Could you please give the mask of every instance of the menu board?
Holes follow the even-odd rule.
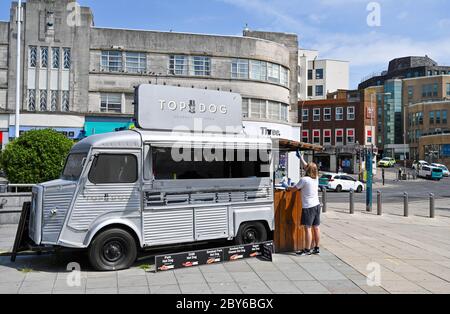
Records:
[[[165,271],[202,265],[207,265],[256,257],[259,256],[265,260],[272,261],[273,241],[255,244],[240,245],[222,248],[217,248],[188,252],[179,253],[155,256],[155,263],[156,271]]]

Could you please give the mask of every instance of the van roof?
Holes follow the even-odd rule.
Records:
[[[216,143],[248,145],[258,145],[258,148],[266,147],[270,148],[272,144],[272,140],[268,137],[251,137],[243,133],[239,134],[225,134],[203,133],[175,132],[151,131],[135,129],[89,136],[72,147],[72,152],[84,152],[88,151],[92,148],[142,148],[142,142],[163,145],[170,145],[175,142],[180,144],[197,142],[200,143]]]

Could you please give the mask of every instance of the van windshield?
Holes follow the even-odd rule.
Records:
[[[87,156],[87,153],[73,153],[68,156],[66,162],[62,175],[62,179],[75,181],[78,180],[81,174],[84,165],[84,161]]]

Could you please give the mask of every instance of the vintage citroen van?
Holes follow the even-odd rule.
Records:
[[[91,136],[74,145],[68,156],[60,179],[40,184],[33,188],[31,212],[29,223],[29,237],[37,244],[82,249],[87,249],[90,262],[97,270],[116,270],[130,267],[135,260],[140,249],[219,239],[233,239],[238,243],[252,243],[265,241],[274,229],[273,190],[271,157],[272,141],[268,138],[251,138],[242,133],[190,132],[136,128],[137,129]],[[212,99],[216,102],[231,93],[203,91],[193,94],[192,89],[175,89],[181,98],[187,92],[187,104],[195,99],[198,104],[204,104],[206,100]],[[161,88],[173,96],[173,88],[159,87],[144,87],[159,97],[147,97],[146,104],[152,99],[151,105],[159,110]],[[235,103],[227,102],[223,106],[240,105],[240,95],[232,94]],[[137,124],[143,126],[142,119],[138,118]],[[143,104],[138,95],[136,102]]]

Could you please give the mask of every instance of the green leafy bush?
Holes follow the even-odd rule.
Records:
[[[52,180],[59,178],[66,158],[74,142],[67,138],[63,135],[51,129],[44,130],[34,130],[26,132],[17,139],[8,144],[0,157],[0,161],[3,169],[10,183],[23,184],[34,184]]]

